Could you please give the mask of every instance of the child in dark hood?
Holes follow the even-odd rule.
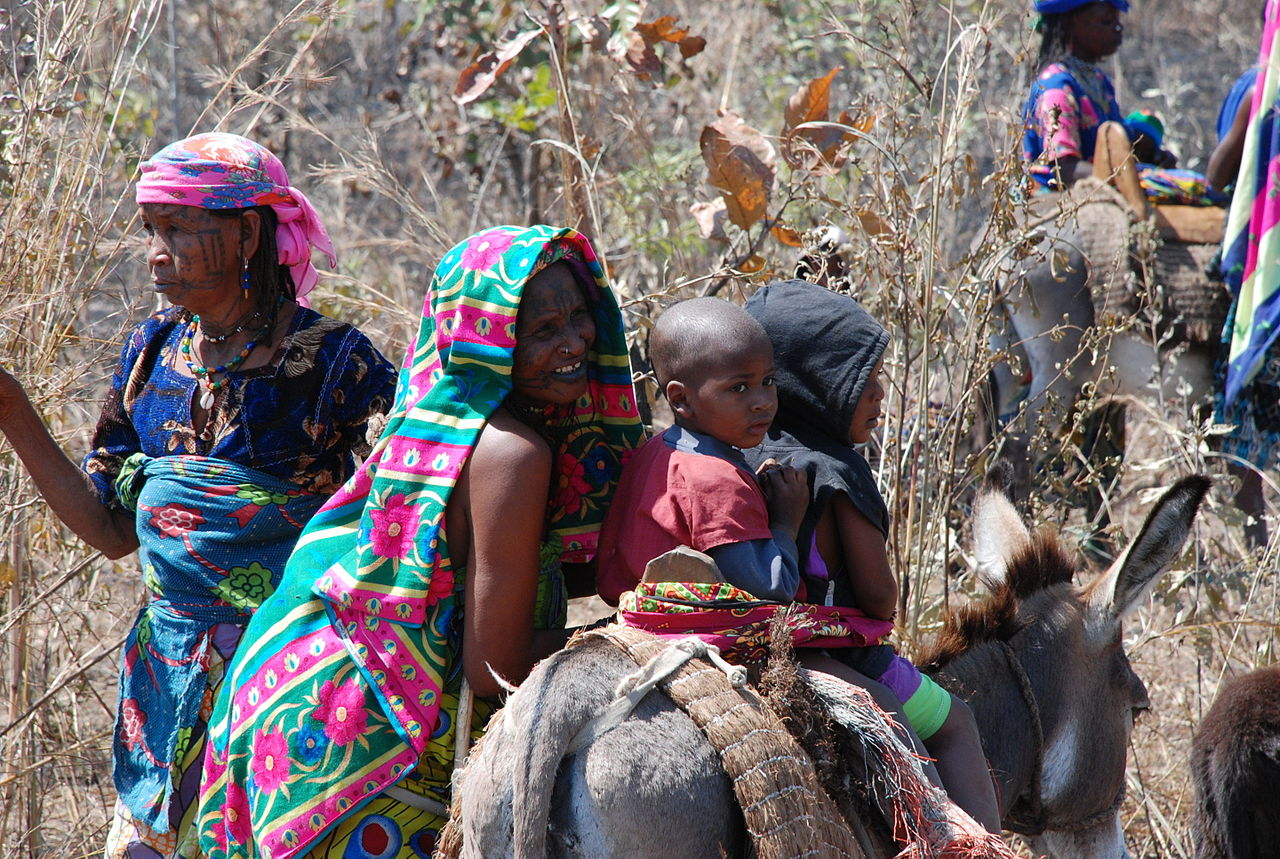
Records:
[[[815,601],[855,607],[870,616],[889,620],[895,611],[897,587],[887,556],[888,512],[868,463],[853,446],[868,441],[879,420],[885,392],[881,379],[889,333],[854,300],[802,280],[774,282],[758,291],[746,304],[746,311],[762,324],[774,348],[778,412],[765,440],[746,454],[754,465],[772,459],[806,471],[810,477],[812,499],[797,537],[807,592]],[[887,646],[829,651],[832,657],[883,683],[902,703],[901,711],[937,761],[938,774],[953,800],[992,832],[999,832],[999,812],[972,713],[964,702],[947,692]]]

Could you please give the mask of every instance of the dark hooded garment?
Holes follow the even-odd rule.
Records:
[[[790,280],[773,282],[756,292],[745,305],[747,312],[761,323],[774,347],[779,410],[764,442],[744,452],[753,468],[768,458],[805,470],[810,478],[811,501],[797,540],[802,560],[807,558],[815,525],[835,493],[844,492],[857,509],[887,537],[889,522],[888,511],[866,459],[852,445],[849,432],[857,404],[870,375],[888,345],[889,333],[852,298],[805,281]],[[842,604],[837,584],[836,604]]]

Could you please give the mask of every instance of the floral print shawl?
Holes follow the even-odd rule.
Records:
[[[641,438],[620,314],[595,253],[584,236],[566,228],[502,226],[478,233],[447,252],[431,281],[418,335],[405,360],[387,427],[365,466],[311,519],[286,569],[285,582],[255,616],[228,674],[227,689],[212,717],[200,819],[202,848],[212,857],[261,855],[281,859],[299,854],[386,788],[410,774],[421,758],[449,765],[453,713],[443,704],[449,679],[460,670],[462,570],[450,555],[444,514],[454,485],[486,423],[510,391],[517,315],[524,286],[539,269],[562,256],[574,269],[595,319],[596,339],[589,353],[589,392],[551,417],[564,438],[555,454],[547,517],[548,537],[565,560],[586,561],[594,556],[599,526],[623,461]]]

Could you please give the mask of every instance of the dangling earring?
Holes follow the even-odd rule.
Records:
[[[249,300],[250,279],[249,268],[249,262],[246,258],[243,262],[242,283],[242,293],[245,301]]]

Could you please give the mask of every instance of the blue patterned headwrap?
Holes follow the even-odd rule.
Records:
[[[1095,2],[1108,2],[1122,12],[1129,12],[1129,0],[1034,0],[1034,11],[1042,15],[1067,13]]]

